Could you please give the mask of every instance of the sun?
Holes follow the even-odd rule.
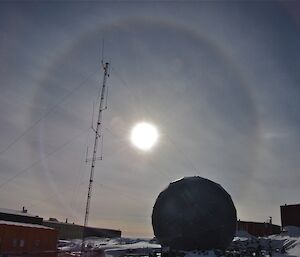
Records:
[[[131,132],[131,136],[130,138],[133,145],[140,149],[144,151],[148,151],[151,150],[153,146],[157,143],[159,136],[157,128],[153,125],[149,123],[145,122],[142,122],[137,124],[132,128]]]

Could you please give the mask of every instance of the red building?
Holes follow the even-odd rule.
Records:
[[[0,255],[3,256],[5,255],[22,254],[22,256],[31,256],[38,257],[36,256],[45,257],[56,256],[58,232],[54,229],[39,225],[35,224],[30,224],[7,221],[0,221]]]
[[[240,230],[245,231],[254,236],[258,237],[258,236],[262,237],[263,236],[267,236],[275,234],[279,234],[281,231],[281,230],[280,226],[267,222],[262,223],[258,222],[254,222],[242,221],[238,220],[237,223],[237,230]]]
[[[300,227],[300,204],[291,205],[287,205],[285,204],[284,206],[280,206],[281,214],[281,219],[282,227],[289,226],[295,226]]]

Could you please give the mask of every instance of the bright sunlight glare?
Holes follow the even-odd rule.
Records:
[[[157,128],[153,125],[149,123],[143,122],[136,124],[131,131],[131,141],[133,145],[142,150],[147,151],[148,151],[157,143],[159,135],[158,134]]]

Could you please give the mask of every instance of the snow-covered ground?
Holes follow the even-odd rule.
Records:
[[[269,255],[270,251],[272,256],[295,256],[300,257],[300,227],[294,227],[290,226],[284,228],[284,232],[279,235],[274,235],[267,237],[263,237],[257,238],[250,235],[244,231],[237,231],[237,237],[234,238],[232,245],[237,247],[241,249],[250,248],[256,249],[260,247],[265,255]]]
[[[128,253],[133,253],[137,254],[141,253],[148,254],[154,251],[159,251],[161,247],[160,245],[156,243],[149,239],[143,239],[121,238],[116,238],[112,239],[108,238],[88,238],[85,242],[86,248],[93,251],[97,250],[102,249],[107,257],[118,257],[123,256]],[[76,252],[80,252],[81,248],[81,240],[76,239],[74,240],[60,240],[59,245],[59,249],[63,251]]]
[[[227,256],[257,256],[257,250],[260,249],[261,256],[272,257],[282,257],[287,256],[296,257],[300,257],[300,228],[296,227],[286,227],[281,235],[274,235],[266,237],[257,238],[248,234],[246,231],[238,231],[229,249],[225,254]],[[155,241],[144,239],[120,238],[113,239],[103,238],[90,238],[86,240],[87,248],[93,250],[103,250],[107,257],[119,257],[132,254],[132,256],[140,254],[148,255],[150,253],[159,252],[161,247]],[[64,251],[79,252],[81,245],[81,240],[65,240],[60,241],[59,248]],[[210,257],[223,255],[220,252],[212,250],[210,251],[195,251],[180,253],[185,257],[197,257],[201,256]]]
[[[269,237],[269,238],[273,243],[274,244],[278,244],[280,247],[281,245],[285,247],[288,256],[300,256],[300,229],[299,227],[295,227],[289,226],[291,227],[286,227],[284,228],[285,232],[284,232],[280,235],[274,235]]]

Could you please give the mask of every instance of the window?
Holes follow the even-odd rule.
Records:
[[[39,247],[40,243],[40,240],[35,240],[35,246],[38,247]]]
[[[12,247],[17,247],[18,243],[18,239],[13,239],[12,245],[14,246]]]
[[[25,242],[22,238],[20,241],[20,245],[19,243],[20,247],[24,247],[25,243]]]

